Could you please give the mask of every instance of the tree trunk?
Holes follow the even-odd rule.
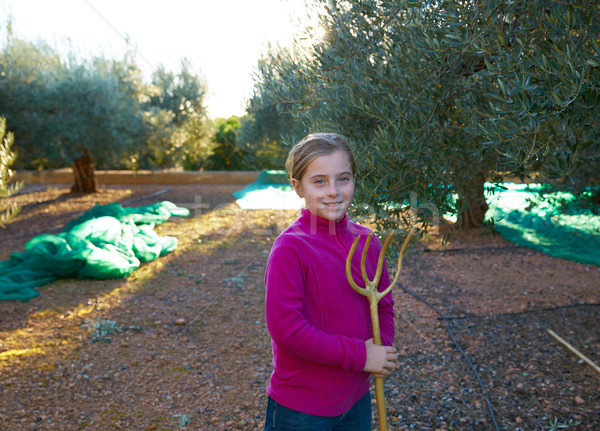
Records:
[[[84,155],[76,159],[75,160],[72,165],[74,180],[74,184],[71,189],[71,192],[90,193],[98,192],[95,177],[95,172],[88,149],[83,149]]]
[[[478,175],[476,179],[473,183],[466,185],[460,189],[460,195],[458,201],[458,207],[459,211],[457,226],[459,230],[466,230],[479,228],[483,225],[488,206],[484,194],[484,189],[485,175]]]

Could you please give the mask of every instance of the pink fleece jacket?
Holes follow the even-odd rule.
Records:
[[[364,288],[360,268],[360,259],[369,229],[348,220],[347,214],[339,223],[329,222],[302,208],[300,217],[281,233],[274,243],[268,259],[265,277],[266,291],[266,322],[272,340],[273,370],[266,393],[277,402],[291,409],[318,416],[337,416],[349,410],[370,388],[369,374],[363,371],[366,361],[365,340],[373,337],[368,299],[353,290],[346,278],[345,263],[354,238],[360,234],[361,238],[352,260],[352,272],[356,283]],[[394,318],[392,293],[379,300],[379,313],[382,341],[383,345],[392,345],[394,336]],[[381,245],[377,238],[373,236],[366,261],[367,275],[373,280]],[[389,284],[389,276],[384,264],[379,290],[384,290]]]

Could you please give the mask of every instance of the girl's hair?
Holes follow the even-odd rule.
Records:
[[[308,135],[304,138],[291,149],[286,160],[286,170],[291,179],[301,180],[308,165],[319,156],[330,154],[338,150],[342,151],[347,154],[350,161],[352,175],[355,176],[356,170],[355,159],[352,150],[344,136],[334,133],[316,133]]]

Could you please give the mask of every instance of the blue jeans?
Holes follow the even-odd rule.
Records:
[[[371,408],[371,397],[369,391],[361,399],[354,404],[351,409],[341,415],[330,417],[311,415],[287,408],[278,403],[269,397],[268,400],[265,425],[263,431],[371,431],[371,421],[372,417]],[[318,404],[318,399],[314,401]]]

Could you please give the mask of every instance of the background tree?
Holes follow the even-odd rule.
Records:
[[[46,120],[40,129],[43,152],[50,155],[49,162],[55,167],[76,156],[84,149],[90,150],[96,168],[125,167],[131,154],[144,145],[147,134],[142,118],[143,111],[139,101],[145,90],[141,72],[129,53],[121,60],[110,60],[102,58],[96,58],[88,62],[76,63],[72,61],[65,69],[63,77],[47,87],[50,109],[38,114]]]
[[[16,168],[53,168],[69,166],[72,161],[84,149],[88,149],[92,154],[97,167],[122,167],[129,153],[143,144],[144,133],[142,126],[139,98],[142,91],[141,73],[129,55],[120,61],[97,58],[90,61],[77,63],[72,59],[65,63],[44,44],[35,45],[15,39],[9,39],[2,56],[2,73],[0,81],[0,111],[6,115],[13,132],[19,138],[17,149],[28,157],[19,157]]]
[[[236,136],[240,127],[240,119],[236,116],[232,116],[226,119],[222,118],[216,119],[213,124],[213,132],[211,140],[214,146],[212,154],[207,159],[206,169],[211,170],[237,170],[256,169],[252,162],[254,157],[250,149],[241,147],[236,144]]]
[[[296,117],[279,109],[276,103],[269,103],[263,96],[260,85],[256,85],[255,93],[248,101],[246,109],[247,113],[240,121],[241,125],[237,138],[238,144],[252,148],[255,158],[254,163],[264,169],[285,169],[285,160],[289,151],[289,144],[295,136],[300,135],[301,131],[296,129],[301,126]],[[259,78],[271,70],[269,62],[271,58],[272,50],[259,60]]]
[[[71,56],[64,60],[44,42],[30,43],[12,36],[12,25],[9,20],[6,30],[6,41],[0,53],[0,112],[6,117],[17,142],[15,149],[22,155],[14,166],[21,169],[67,168],[82,151],[89,151],[96,168],[103,169],[169,167],[187,166],[198,168],[210,153],[208,122],[204,102],[206,87],[205,81],[192,72],[188,62],[184,60],[180,72],[174,73],[158,68],[151,83],[145,83],[132,51],[128,52],[120,59],[108,59],[101,57],[84,60]]]
[[[44,116],[40,115],[40,111],[48,111],[47,106],[50,102],[44,81],[55,81],[62,72],[62,66],[58,57],[53,52],[48,45],[41,43],[35,45],[17,39],[12,36],[12,24],[9,20],[7,27],[7,32],[5,45],[0,58],[0,113],[6,117],[12,132],[18,136],[19,148],[26,155],[28,159],[20,158],[15,167],[20,168],[27,166],[36,167],[47,163],[44,152],[33,144],[38,138],[40,128],[44,126]]]
[[[393,227],[404,209],[399,204],[459,213],[458,225],[464,229],[482,225],[487,205],[484,193],[484,180],[499,182],[508,175],[524,176],[538,171],[575,182],[590,181],[591,171],[585,180],[575,175],[579,166],[597,164],[598,144],[598,47],[599,25],[597,5],[581,2],[536,1],[526,2],[489,2],[455,1],[432,3],[401,1],[321,1],[320,21],[325,33],[321,39],[308,46],[297,43],[293,49],[273,51],[260,65],[255,89],[264,106],[277,106],[279,112],[297,116],[301,132],[326,130],[344,133],[356,144],[361,177],[356,193],[358,213],[374,214],[380,227]]]
[[[5,227],[4,222],[8,221],[18,213],[20,209],[15,203],[8,203],[7,198],[14,194],[22,187],[22,183],[10,183],[15,173],[10,168],[15,161],[16,157],[11,148],[13,143],[13,134],[6,131],[6,119],[0,116],[0,227]]]
[[[147,110],[146,120],[152,127],[152,136],[149,143],[147,156],[150,163],[160,167],[179,165],[183,164],[190,169],[200,169],[210,153],[210,134],[205,104],[207,89],[205,81],[193,72],[189,61],[185,59],[181,63],[181,70],[177,74],[166,70],[161,66],[153,73],[151,90],[149,99],[146,104]]]
[[[237,142],[241,145],[251,148],[255,157],[254,163],[264,169],[282,169],[285,164],[285,159],[287,152],[287,147],[283,142],[282,135],[286,133],[286,130],[282,128],[282,117],[272,105],[263,109],[253,109],[248,107],[248,114],[244,116],[240,119],[240,128],[237,138]]]

